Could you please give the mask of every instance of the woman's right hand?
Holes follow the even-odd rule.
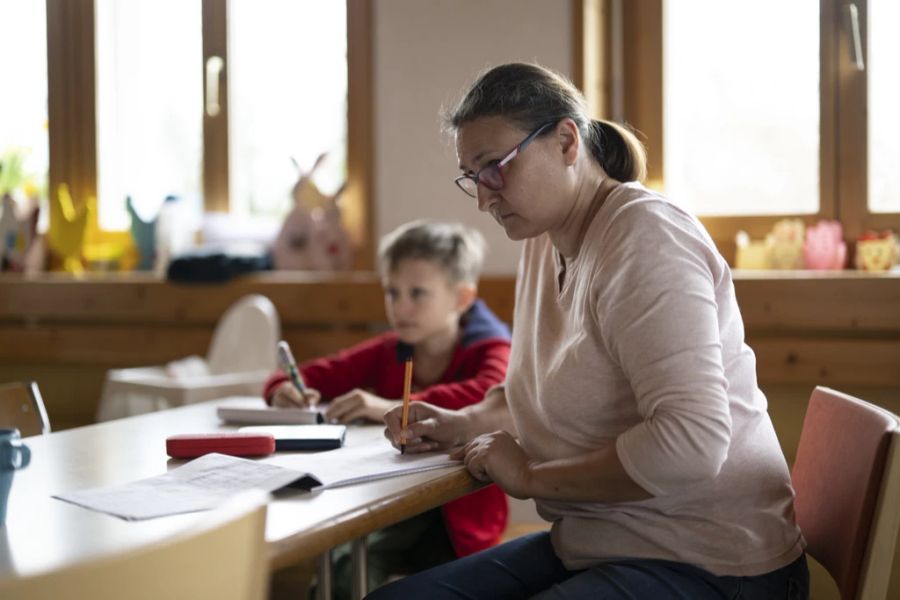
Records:
[[[402,405],[393,408],[384,414],[386,427],[385,436],[395,447],[400,448],[401,437],[405,439],[406,452],[414,453],[449,449],[464,444],[472,437],[468,430],[469,420],[464,412],[444,409],[424,402],[416,401],[409,404],[408,424],[405,430],[402,426]]]
[[[319,402],[321,398],[320,393],[316,390],[308,388],[302,394],[289,380],[278,387],[272,398],[272,406],[282,408],[308,408],[316,406]]]

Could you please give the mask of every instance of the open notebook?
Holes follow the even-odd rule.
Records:
[[[385,439],[381,439],[357,446],[344,447],[339,450],[313,454],[276,455],[269,458],[267,462],[302,472],[310,473],[321,483],[309,489],[326,489],[362,483],[407,474],[436,469],[458,466],[460,461],[451,460],[446,452],[419,454],[402,454]]]
[[[124,484],[62,493],[53,497],[73,504],[128,520],[142,520],[170,515],[209,509],[219,505],[233,495],[248,489],[276,490],[289,487],[312,491],[346,486],[429,470],[459,467],[460,461],[451,461],[446,453],[411,454],[402,455],[384,439],[362,445],[306,455],[276,455],[257,461],[218,454],[207,454],[161,475]]]

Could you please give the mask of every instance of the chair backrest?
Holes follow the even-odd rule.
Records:
[[[257,294],[252,294],[243,297],[228,308],[217,324],[207,356],[207,361],[210,373],[215,374],[251,371],[273,371],[277,365],[276,347],[281,335],[279,317],[273,304],[267,297]]]
[[[833,577],[844,600],[885,598],[891,574],[892,562],[900,517],[900,421],[894,414],[854,397],[823,387],[817,387],[812,393],[803,426],[792,474],[796,494],[795,507],[798,523],[808,543],[807,550]]]
[[[47,573],[17,578],[0,579],[0,596],[5,600],[119,600],[125,598],[139,600],[196,600],[206,598],[221,600],[264,600],[268,590],[268,557],[264,539],[267,495],[259,490],[243,494],[206,516],[195,526],[178,534],[147,546],[106,557],[91,560]]]
[[[17,428],[23,437],[41,434],[50,432],[49,420],[36,382],[35,381],[0,384],[0,427]]]

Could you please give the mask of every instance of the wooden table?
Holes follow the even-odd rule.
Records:
[[[168,469],[184,463],[167,458],[164,439],[172,434],[234,429],[217,421],[215,406],[246,404],[246,399],[226,399],[128,418],[25,439],[32,452],[31,465],[15,474],[5,527],[0,528],[0,577],[26,575],[54,569],[95,556],[118,552],[166,537],[194,522],[200,513],[173,516],[137,522],[129,522],[54,499],[52,494],[92,487],[123,483],[164,473]],[[295,491],[281,492],[268,506],[266,537],[270,550],[270,565],[273,570],[316,557],[328,549],[437,506],[477,489],[480,485],[462,468],[425,472],[313,493]],[[359,444],[382,434],[382,426],[353,427],[348,432],[347,445]]]

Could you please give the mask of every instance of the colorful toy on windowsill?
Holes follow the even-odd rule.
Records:
[[[735,268],[740,269],[749,269],[764,270],[769,268],[768,249],[765,240],[752,240],[747,232],[740,230],[735,237],[736,248],[735,263]]]
[[[86,203],[76,210],[67,184],[61,183],[55,196],[51,195],[49,227],[47,235],[47,243],[50,254],[50,270],[61,270],[74,274],[81,274],[85,271],[82,257],[86,228],[89,216],[90,206]]]
[[[805,227],[801,219],[783,219],[776,222],[772,231],[766,236],[766,243],[769,268],[774,269],[803,269],[803,257]]]
[[[273,266],[277,269],[341,270],[350,268],[352,261],[352,249],[348,234],[342,225],[339,201],[344,188],[342,185],[332,196],[323,195],[312,180],[312,176],[321,165],[326,155],[322,153],[308,172],[302,172],[292,191],[294,206],[286,218],[273,244],[272,251]]]
[[[131,227],[130,232],[138,252],[138,261],[136,270],[149,271],[153,269],[155,253],[156,217],[152,220],[147,220],[143,219],[136,209],[133,200],[131,196],[126,196],[126,208],[131,220]]]
[[[102,229],[99,222],[99,214],[96,198],[92,196],[87,199],[88,219],[86,224],[82,256],[88,268],[93,271],[133,270],[139,261],[138,251],[132,239],[131,231],[126,230],[110,230]]]
[[[847,249],[843,237],[842,226],[837,220],[823,220],[806,230],[805,240],[803,251],[805,268],[815,270],[843,270],[846,261]]]
[[[861,235],[856,244],[856,268],[871,272],[883,272],[891,270],[900,260],[900,246],[894,233],[890,230],[885,230],[879,233],[869,229]]]
[[[30,208],[22,208],[10,194],[6,192],[2,199],[2,208],[0,214],[0,270],[4,271],[21,272],[25,271],[29,272],[40,270],[41,260],[41,243],[36,231],[39,212],[36,197],[32,197]]]

